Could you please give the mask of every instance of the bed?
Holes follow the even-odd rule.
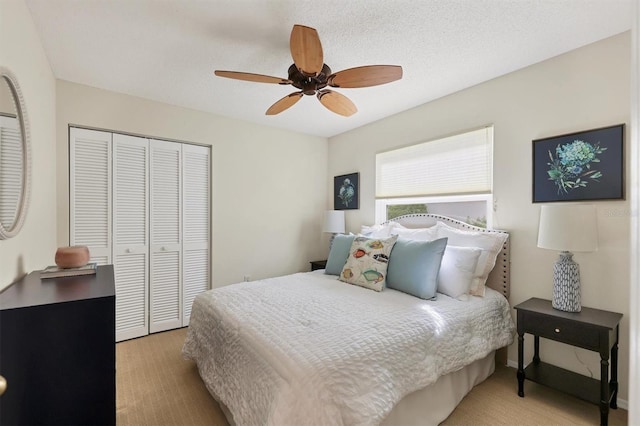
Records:
[[[388,287],[379,292],[343,282],[322,270],[227,286],[211,290],[196,297],[182,356],[196,362],[200,374],[209,391],[220,404],[231,424],[246,425],[378,425],[438,424],[449,415],[470,389],[493,373],[495,366],[495,351],[513,343],[514,327],[507,299],[509,292],[509,242],[505,232],[484,230],[449,218],[425,214],[402,217],[382,226],[382,233],[399,226],[406,235],[442,225],[470,233],[501,233],[503,239],[481,297],[452,297],[440,293],[433,299],[420,298]]]

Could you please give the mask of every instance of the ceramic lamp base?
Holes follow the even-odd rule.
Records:
[[[571,259],[573,255],[571,252],[561,252],[558,260],[554,266],[554,280],[552,306],[555,309],[567,312],[581,312],[581,307],[580,278],[579,271],[579,265]]]
[[[331,250],[335,237],[338,234],[334,233],[331,233],[329,245],[330,250]]]
[[[62,269],[82,267],[87,264],[90,259],[90,253],[88,247],[84,246],[72,246],[70,247],[61,247],[57,249],[55,256],[55,262],[58,267]]]

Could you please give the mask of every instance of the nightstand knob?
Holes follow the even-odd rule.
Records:
[[[555,332],[558,333],[560,332],[560,329],[559,328],[555,328]]]

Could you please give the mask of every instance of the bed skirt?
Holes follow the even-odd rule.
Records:
[[[425,426],[437,425],[446,419],[454,410],[471,389],[488,378],[495,370],[495,352],[492,352],[484,358],[476,361],[462,369],[442,376],[433,384],[406,396],[395,406],[389,415],[380,425],[385,426],[401,425],[406,426],[416,425]]]
[[[484,358],[476,361],[462,369],[440,377],[434,384],[405,396],[393,409],[387,418],[382,422],[380,426],[394,426],[398,425],[409,426],[435,426],[442,422],[451,414],[466,395],[476,386],[488,378],[495,370],[495,352],[492,352]],[[227,420],[231,426],[236,426],[230,411],[215,394],[213,398],[217,401]]]

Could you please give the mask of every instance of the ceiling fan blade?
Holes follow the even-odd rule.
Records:
[[[310,76],[314,76],[321,72],[323,65],[323,52],[320,40],[316,30],[312,28],[300,25],[294,25],[290,37],[290,49],[293,60],[297,68],[304,74]]]
[[[329,90],[322,90],[317,93],[317,97],[324,106],[331,111],[337,114],[348,117],[357,112],[357,108],[350,99],[340,93]]]
[[[274,103],[265,113],[267,115],[275,115],[280,113],[289,108],[299,101],[303,94],[301,91],[299,92],[295,92],[288,95]]]
[[[352,88],[369,87],[384,84],[401,79],[403,74],[402,67],[393,65],[371,65],[352,68],[337,72],[328,77],[328,85],[333,87]]]
[[[234,79],[255,82],[266,83],[283,84],[281,85],[291,84],[290,80],[281,78],[258,74],[230,71],[226,71],[216,70],[215,73],[216,76]]]

